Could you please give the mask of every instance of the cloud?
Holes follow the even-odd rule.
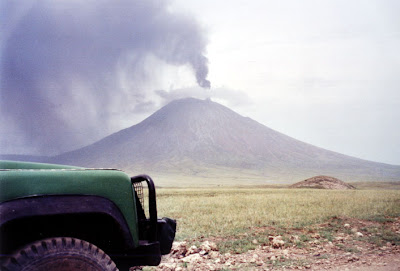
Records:
[[[186,66],[192,69],[199,86],[209,88],[207,59],[204,55],[207,42],[205,33],[193,18],[169,11],[168,2],[157,0],[141,1],[137,0],[95,1],[44,1],[21,1],[7,1],[0,6],[2,15],[9,11],[13,14],[4,17],[6,22],[2,24],[4,34],[1,40],[1,73],[0,106],[2,123],[0,127],[0,147],[2,151],[27,150],[36,151],[42,154],[53,154],[86,144],[108,133],[113,132],[122,113],[132,114],[154,109],[154,103],[150,96],[155,94],[150,90],[162,76],[164,66]],[[8,139],[11,134],[19,134],[21,144],[10,147]]]
[[[161,105],[165,105],[174,100],[179,99],[190,97],[201,99],[207,99],[209,98],[217,102],[229,107],[234,108],[240,111],[240,107],[241,108],[249,106],[254,105],[253,100],[248,96],[246,92],[225,87],[212,88],[205,91],[201,91],[200,87],[185,87],[187,88],[172,89],[167,91],[165,90],[154,90],[155,94],[161,98]]]

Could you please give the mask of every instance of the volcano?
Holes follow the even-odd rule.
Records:
[[[232,181],[238,184],[273,182],[294,182],[318,175],[334,176],[346,181],[400,181],[400,166],[389,165],[363,160],[320,148],[297,140],[267,127],[249,118],[241,116],[230,109],[209,99],[205,100],[187,98],[171,102],[140,123],[111,135],[89,146],[51,158],[51,162],[90,167],[113,167],[122,169],[133,174],[144,172],[153,175],[179,179],[202,181],[207,178],[209,182],[221,183],[222,178],[226,182]]]

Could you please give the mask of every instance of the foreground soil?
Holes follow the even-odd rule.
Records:
[[[252,229],[247,233],[226,240],[218,238],[202,238],[195,240],[174,243],[172,253],[164,257],[161,264],[157,267],[136,267],[131,270],[281,270],[380,270],[400,271],[400,217],[379,219],[371,221],[335,217],[323,224],[315,225],[300,229],[281,229],[271,227]]]

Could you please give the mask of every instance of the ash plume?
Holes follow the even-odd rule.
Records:
[[[76,1],[6,1],[0,5],[2,22],[0,81],[0,152],[13,151],[9,146],[13,135],[25,135],[17,143],[28,146],[27,150],[44,154],[53,154],[79,147],[114,131],[115,118],[125,111],[129,113],[151,109],[154,105],[150,96],[152,83],[160,77],[158,64],[191,67],[199,86],[209,89],[207,59],[204,55],[207,42],[204,32],[193,18],[171,12],[166,1],[154,0]]]

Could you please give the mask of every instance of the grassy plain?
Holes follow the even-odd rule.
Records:
[[[204,238],[234,238],[252,233],[259,228],[273,228],[279,232],[289,228],[300,229],[318,223],[323,223],[334,217],[341,217],[379,221],[400,216],[400,190],[347,190],[343,191],[254,187],[240,188],[236,187],[228,187],[224,188],[162,188],[157,190],[157,199],[159,216],[168,216],[178,220],[177,240],[187,240],[192,241]]]

